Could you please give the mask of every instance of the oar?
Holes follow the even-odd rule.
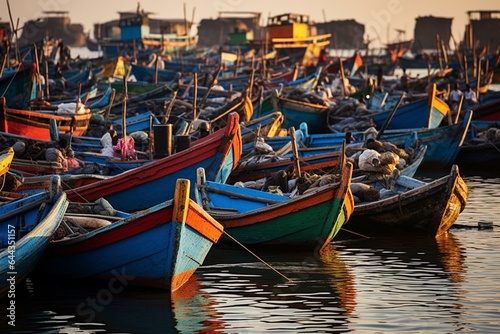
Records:
[[[383,124],[376,137],[376,140],[379,140],[381,137],[383,133],[387,128],[389,124],[403,100],[405,96],[406,95],[402,94],[396,105],[388,117]]]

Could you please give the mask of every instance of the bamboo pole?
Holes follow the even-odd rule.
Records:
[[[341,58],[339,56],[340,73],[341,75],[342,85],[344,96],[347,96],[347,88],[345,82],[345,75],[344,71],[343,62]]]
[[[50,97],[49,77],[48,70],[48,62],[46,59],[45,64],[45,78],[46,92],[46,96],[48,100]]]
[[[36,95],[38,99],[39,95],[40,94],[41,94],[43,98],[43,93],[41,85],[40,76],[40,64],[38,54],[38,49],[35,43],[34,45],[35,60],[36,68],[36,74],[37,76],[36,81],[38,89],[38,91]]]
[[[16,40],[15,47],[16,62],[19,64],[20,60],[19,48],[18,44],[19,45],[17,37],[17,27],[14,26],[14,22],[12,16],[9,0],[6,0],[8,10],[11,26],[12,33],[14,34]],[[9,43],[11,40],[9,35],[9,37]]]
[[[121,160],[124,161],[126,160],[126,157],[124,153],[127,147],[127,141],[126,122],[126,118],[128,94],[128,86],[127,82],[128,72],[125,68],[125,74],[123,78],[123,92],[122,113],[122,130],[123,144],[125,148],[124,150],[122,147],[121,154]]]
[[[252,97],[252,93],[254,81],[255,73],[254,60],[254,56],[252,56],[252,62],[251,60],[252,65],[251,70],[251,74],[248,91],[247,92],[249,98],[251,99]]]
[[[178,90],[174,91],[173,96],[166,110],[165,116],[162,123],[165,124],[168,122],[170,114],[177,97],[178,91],[176,91]]]
[[[459,119],[462,106],[464,98],[464,97],[463,93],[460,97],[460,99],[459,103],[457,107],[457,112],[453,121],[453,124],[455,124],[457,123]]]
[[[440,45],[441,47],[440,38],[438,34],[436,36],[436,48],[438,59],[440,71],[444,70],[443,69],[443,62],[440,50],[442,50],[441,49]]]
[[[480,59],[478,59],[477,69],[476,80],[476,90],[475,88],[476,99],[479,101],[480,88],[481,84],[481,64],[482,60]]]
[[[199,106],[199,108],[202,108],[205,104],[208,98],[208,97],[216,83],[218,82],[218,78],[222,69],[222,66],[219,66],[217,71],[208,88]]]
[[[464,55],[464,67],[465,79],[465,83],[468,84],[469,84],[468,69],[467,57],[468,56]]]
[[[300,163],[298,152],[297,144],[296,142],[295,131],[294,127],[289,128],[289,132],[291,140],[293,156],[294,163],[295,173],[297,177],[301,177],[302,176],[301,172]]]
[[[239,65],[240,63],[241,53],[240,48],[238,48],[236,62],[234,66],[233,76],[236,77],[237,77]]]
[[[194,86],[193,105],[193,122],[197,119],[198,115],[197,114],[197,103],[198,77],[198,72],[194,72]]]

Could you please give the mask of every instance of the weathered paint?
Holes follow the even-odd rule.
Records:
[[[188,180],[179,180],[177,184],[175,198],[156,205],[148,209],[131,214],[126,218],[99,229],[71,239],[55,241],[51,243],[42,261],[40,269],[52,275],[74,278],[108,279],[117,272],[123,275],[129,284],[153,287],[169,290],[176,290],[187,280],[203,261],[211,247],[219,238],[223,231],[220,225],[189,198]]]
[[[33,228],[24,236],[20,239],[16,241],[15,248],[16,263],[15,264],[15,270],[10,270],[8,266],[8,248],[4,248],[0,254],[0,297],[8,290],[7,272],[16,271],[16,282],[21,281],[35,268],[43,253],[46,249],[55,231],[63,218],[69,203],[65,194],[61,193],[54,194],[51,202],[49,199],[51,195],[46,192],[41,192],[26,198],[20,199],[15,202],[3,205],[0,214],[0,219],[3,231],[7,231],[7,224],[17,226],[16,229],[21,228],[15,223],[22,221],[25,227],[32,226]],[[17,208],[22,209],[20,213],[12,216],[11,212]],[[31,202],[37,202],[41,204],[35,206],[27,204]],[[7,219],[6,215],[10,215],[11,217]]]
[[[207,177],[211,180],[224,182],[232,169],[239,160],[241,153],[241,139],[238,114],[234,113],[229,115],[227,127],[194,142],[190,148],[172,155],[112,177],[108,179],[67,191],[69,200],[80,202],[85,201],[92,202],[103,196],[117,210],[131,212],[147,208],[166,200],[174,197],[175,181],[179,178],[184,178],[195,182],[196,170],[200,166],[207,169]]]

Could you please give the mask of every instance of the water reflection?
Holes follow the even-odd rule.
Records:
[[[17,317],[18,321],[15,328],[0,327],[0,332],[23,333],[57,332],[92,333],[100,332],[121,333],[175,333],[214,332],[224,328],[224,324],[220,321],[207,294],[201,292],[199,278],[194,276],[181,291],[175,292],[171,295],[167,292],[150,289],[131,288],[110,296],[102,292],[108,287],[103,285],[47,281],[39,277],[33,277],[30,289],[18,297]]]
[[[221,315],[223,320],[230,324],[229,332],[260,332],[269,330],[287,332],[307,331],[316,332],[335,331],[340,332],[347,331],[347,319],[354,310],[353,297],[352,277],[348,272],[349,268],[340,259],[333,248],[320,256],[305,252],[273,252],[264,254],[265,261],[293,281],[288,282],[246,252],[238,250],[219,250],[219,254],[212,254],[219,262],[203,266],[200,271],[203,276],[203,291],[210,293],[216,302],[215,306]]]
[[[452,233],[441,238],[407,237],[354,240],[337,245],[342,260],[350,266],[355,276],[356,286],[356,317],[351,318],[352,326],[357,329],[374,330],[381,327],[387,329],[396,328],[400,331],[434,330],[439,323],[439,316],[447,320],[460,317],[461,293],[459,283],[463,281],[465,257],[460,244]],[[455,330],[460,326],[448,323],[444,328]]]
[[[337,332],[389,332],[444,333],[472,331],[480,333],[497,333],[500,326],[500,253],[500,178],[470,177],[465,178],[469,188],[469,200],[466,207],[449,233],[437,239],[411,235],[394,237],[336,241],[320,255],[293,249],[285,250],[256,250],[257,254],[272,267],[290,279],[286,280],[246,251],[239,248],[214,247],[203,264],[184,288],[173,294],[155,290],[128,288],[107,298],[106,285],[92,285],[69,281],[54,281],[35,276],[16,291],[16,328],[8,327],[6,321],[0,322],[0,333],[210,333],[235,333],[272,331],[286,333]],[[477,229],[478,220],[494,221],[494,228],[489,230]],[[99,302],[92,309],[89,298]]]

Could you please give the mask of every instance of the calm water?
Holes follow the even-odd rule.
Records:
[[[271,331],[275,333],[306,333],[329,332],[384,333],[390,332],[447,333],[464,332],[499,333],[500,326],[500,176],[479,177],[464,173],[470,192],[467,207],[447,237],[436,239],[411,236],[387,239],[361,239],[333,243],[331,249],[320,257],[308,252],[287,251],[275,252],[259,250],[257,254],[280,273],[291,279],[289,282],[243,249],[218,247],[213,250],[203,265],[185,287],[171,298],[169,294],[152,290],[127,288],[116,294],[105,294],[107,284],[99,285],[51,281],[35,276],[19,288],[16,300],[16,328],[8,327],[4,317],[0,326],[0,333],[191,333],[195,332],[248,333]],[[479,220],[494,221],[494,229],[477,229]]]

